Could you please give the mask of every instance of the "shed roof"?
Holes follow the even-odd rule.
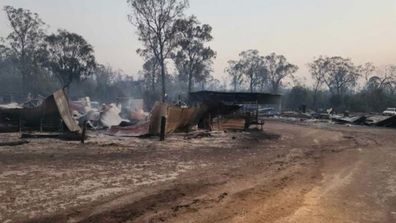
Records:
[[[255,104],[256,102],[259,104],[280,104],[281,100],[281,95],[272,94],[266,93],[259,93],[237,92],[227,92],[205,91],[198,91],[200,92],[195,92],[188,94],[190,95],[190,99],[193,103],[197,103],[205,101],[211,101],[222,102],[228,104]]]

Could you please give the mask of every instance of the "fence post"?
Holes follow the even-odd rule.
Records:
[[[165,140],[165,136],[166,132],[165,133],[166,129],[166,117],[162,116],[161,119],[161,124],[160,137],[160,141],[164,141]]]

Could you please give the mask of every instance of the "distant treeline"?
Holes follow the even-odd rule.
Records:
[[[101,65],[96,61],[94,49],[81,35],[61,29],[51,34],[47,32],[48,25],[37,14],[25,9],[8,6],[4,7],[4,11],[9,21],[11,32],[0,40],[0,96],[11,96],[20,101],[40,95],[45,96],[62,87],[68,88],[70,97],[74,99],[88,96],[100,102],[112,102],[124,97],[144,98],[149,106],[157,100],[175,101],[180,98],[187,100],[189,92],[203,90],[267,92],[285,95],[283,97],[284,109],[298,110],[302,105],[313,110],[332,108],[341,111],[379,112],[388,107],[396,107],[396,66],[390,65],[379,68],[370,63],[359,65],[354,64],[351,59],[338,56],[329,57],[323,56],[316,58],[308,65],[309,71],[305,76],[311,78],[302,83],[296,74],[299,68],[288,61],[285,56],[274,53],[262,56],[258,50],[251,49],[241,52],[237,59],[229,61],[225,70],[226,76],[220,81],[213,76],[213,62],[217,53],[208,45],[213,38],[211,25],[200,23],[196,15],[186,16],[185,11],[189,5],[187,0],[127,0],[130,10],[129,18],[143,47],[136,52],[144,58],[144,65],[135,78],[109,66]]]
[[[312,110],[322,110],[328,108],[332,108],[338,111],[367,112],[378,112],[382,111],[388,107],[396,107],[396,65],[389,65],[382,67],[376,67],[371,63],[367,63],[363,65],[355,65],[351,59],[337,56],[331,57],[320,56],[312,62],[308,64],[310,74],[305,76],[311,79],[303,81],[311,84],[300,83],[295,75],[298,68],[295,65],[289,64],[284,56],[273,53],[267,56],[260,56],[258,50],[250,50],[241,53],[239,61],[229,61],[229,66],[226,70],[232,81],[233,90],[245,90],[278,93],[284,95],[283,101],[285,109],[297,110],[303,106]],[[289,84],[285,84],[284,81],[289,81]]]
[[[61,29],[52,35],[47,33],[47,25],[40,19],[39,15],[28,10],[20,8],[15,8],[11,6],[5,6],[4,11],[9,21],[11,32],[6,36],[0,39],[0,96],[7,98],[14,98],[15,100],[22,101],[39,96],[48,96],[58,89],[64,87],[69,89],[70,97],[75,98],[90,96],[95,100],[106,101],[111,101],[118,97],[126,97],[131,95],[142,96],[141,86],[129,76],[108,66],[101,65],[96,62],[93,48],[83,37],[78,34],[69,32]]]
[[[315,92],[309,88],[300,86],[296,86],[285,91],[283,99],[283,109],[288,110],[301,111],[303,106],[306,106],[306,108],[314,111],[324,111],[329,108],[333,108],[340,113],[347,111],[354,112],[372,112],[377,113],[382,112],[387,108],[396,107],[396,95],[387,92],[382,89],[366,89],[353,93],[342,95],[332,95],[329,91],[325,90],[318,91],[316,94],[316,107],[314,104]]]
[[[174,69],[170,72],[167,67],[162,78],[160,64],[156,57],[142,48],[137,52],[145,58],[145,62],[136,79],[120,70],[96,63],[94,48],[79,34],[60,29],[55,33],[49,35],[47,31],[48,25],[40,19],[39,15],[27,9],[17,8],[7,6],[3,9],[9,21],[11,31],[7,36],[0,38],[0,96],[6,97],[11,96],[18,101],[22,101],[39,96],[46,96],[60,88],[68,88],[70,97],[74,99],[87,96],[102,102],[115,101],[119,98],[131,97],[138,98],[144,98],[151,103],[161,99],[161,84],[169,86],[170,91],[166,93],[167,100],[176,100],[180,95],[185,99],[188,92],[194,89],[216,89],[222,84],[211,75],[211,65],[216,53],[204,44],[212,39],[210,26],[201,24],[194,16],[172,20],[174,24],[171,29],[175,35],[172,41],[172,51],[168,52],[167,57],[173,64]]]

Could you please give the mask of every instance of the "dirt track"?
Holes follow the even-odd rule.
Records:
[[[175,135],[162,144],[152,139],[113,139],[103,136],[91,139],[86,146],[53,140],[38,140],[26,145],[11,147],[0,147],[0,222],[204,222],[375,222],[396,222],[396,131],[387,129],[351,128],[332,126],[305,126],[270,121],[263,132],[239,133],[216,133],[211,137],[199,139],[185,139],[184,135]],[[9,138],[14,136],[1,134],[0,138]]]

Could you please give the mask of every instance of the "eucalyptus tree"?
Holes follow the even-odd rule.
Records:
[[[156,85],[157,85],[160,74],[161,73],[159,65],[157,59],[154,57],[147,57],[146,60],[143,65],[143,77],[146,84],[146,88],[152,92],[153,93],[157,91]]]
[[[22,8],[15,8],[11,6],[5,6],[4,10],[10,24],[11,32],[5,39],[6,44],[4,46],[8,48],[8,52],[15,60],[22,77],[22,91],[25,97],[30,90],[33,76],[39,65],[38,60],[39,62],[41,54],[40,48],[45,36],[45,23],[40,18],[38,14]]]
[[[396,87],[396,66],[394,65],[388,65],[381,69],[376,69],[376,75],[369,76],[368,80],[366,84],[366,88],[365,89],[369,91],[376,90],[382,90],[387,93],[394,94]]]
[[[323,86],[324,82],[325,75],[327,71],[327,60],[323,57],[321,56],[313,61],[313,62],[308,64],[309,70],[310,71],[313,82],[313,108],[315,108],[316,110],[318,93]]]
[[[250,92],[254,92],[260,81],[262,75],[266,75],[266,71],[263,65],[264,65],[264,57],[259,55],[259,51],[257,50],[246,50],[248,51],[244,51],[239,54],[240,58],[240,59],[239,63],[242,65],[242,69],[247,81],[248,81],[249,87]]]
[[[366,82],[368,82],[371,77],[375,75],[375,74],[378,69],[375,65],[369,62],[364,64],[360,66],[358,66],[358,68],[359,72]]]
[[[58,33],[47,36],[45,40],[45,47],[48,54],[45,65],[58,77],[64,87],[69,87],[71,83],[88,77],[95,71],[96,65],[93,47],[80,35],[63,30],[58,30]]]
[[[197,71],[198,71],[194,76],[195,84],[199,84],[201,90],[205,90],[208,83],[215,79],[212,75],[213,69],[212,71],[211,63],[202,63],[197,66]]]
[[[331,93],[335,95],[341,96],[350,91],[355,87],[360,76],[358,69],[350,59],[337,56],[333,57],[329,57],[325,58],[326,61],[324,65],[326,70],[324,77],[324,82],[328,87]]]
[[[228,65],[225,70],[225,71],[231,78],[231,83],[233,87],[234,92],[236,92],[240,87],[243,84],[244,80],[242,68],[242,66],[238,61],[230,60],[229,62],[228,60]]]
[[[279,93],[280,88],[283,84],[283,80],[287,77],[293,77],[293,75],[298,69],[298,67],[288,62],[285,56],[281,55],[278,55],[274,53],[270,53],[272,54],[265,56],[264,61],[264,65],[266,69],[268,81],[271,89],[273,93]]]
[[[180,76],[184,76],[188,84],[188,93],[192,92],[194,86],[193,81],[204,81],[208,76],[208,71],[211,71],[211,66],[216,55],[216,52],[206,45],[209,42],[213,39],[211,34],[212,28],[210,25],[200,23],[194,15],[186,19],[178,19],[174,25],[177,35],[177,48],[173,57],[175,64]]]
[[[178,19],[182,18],[185,10],[188,6],[188,0],[126,0],[131,9],[131,14],[129,15],[129,19],[132,25],[136,27],[139,39],[143,44],[143,48],[138,50],[138,53],[143,56],[151,54],[155,57],[158,62],[161,69],[161,80],[162,90],[161,92],[162,100],[165,101],[166,91],[166,60],[170,58],[172,52],[176,46],[176,31],[174,28],[174,24]]]

